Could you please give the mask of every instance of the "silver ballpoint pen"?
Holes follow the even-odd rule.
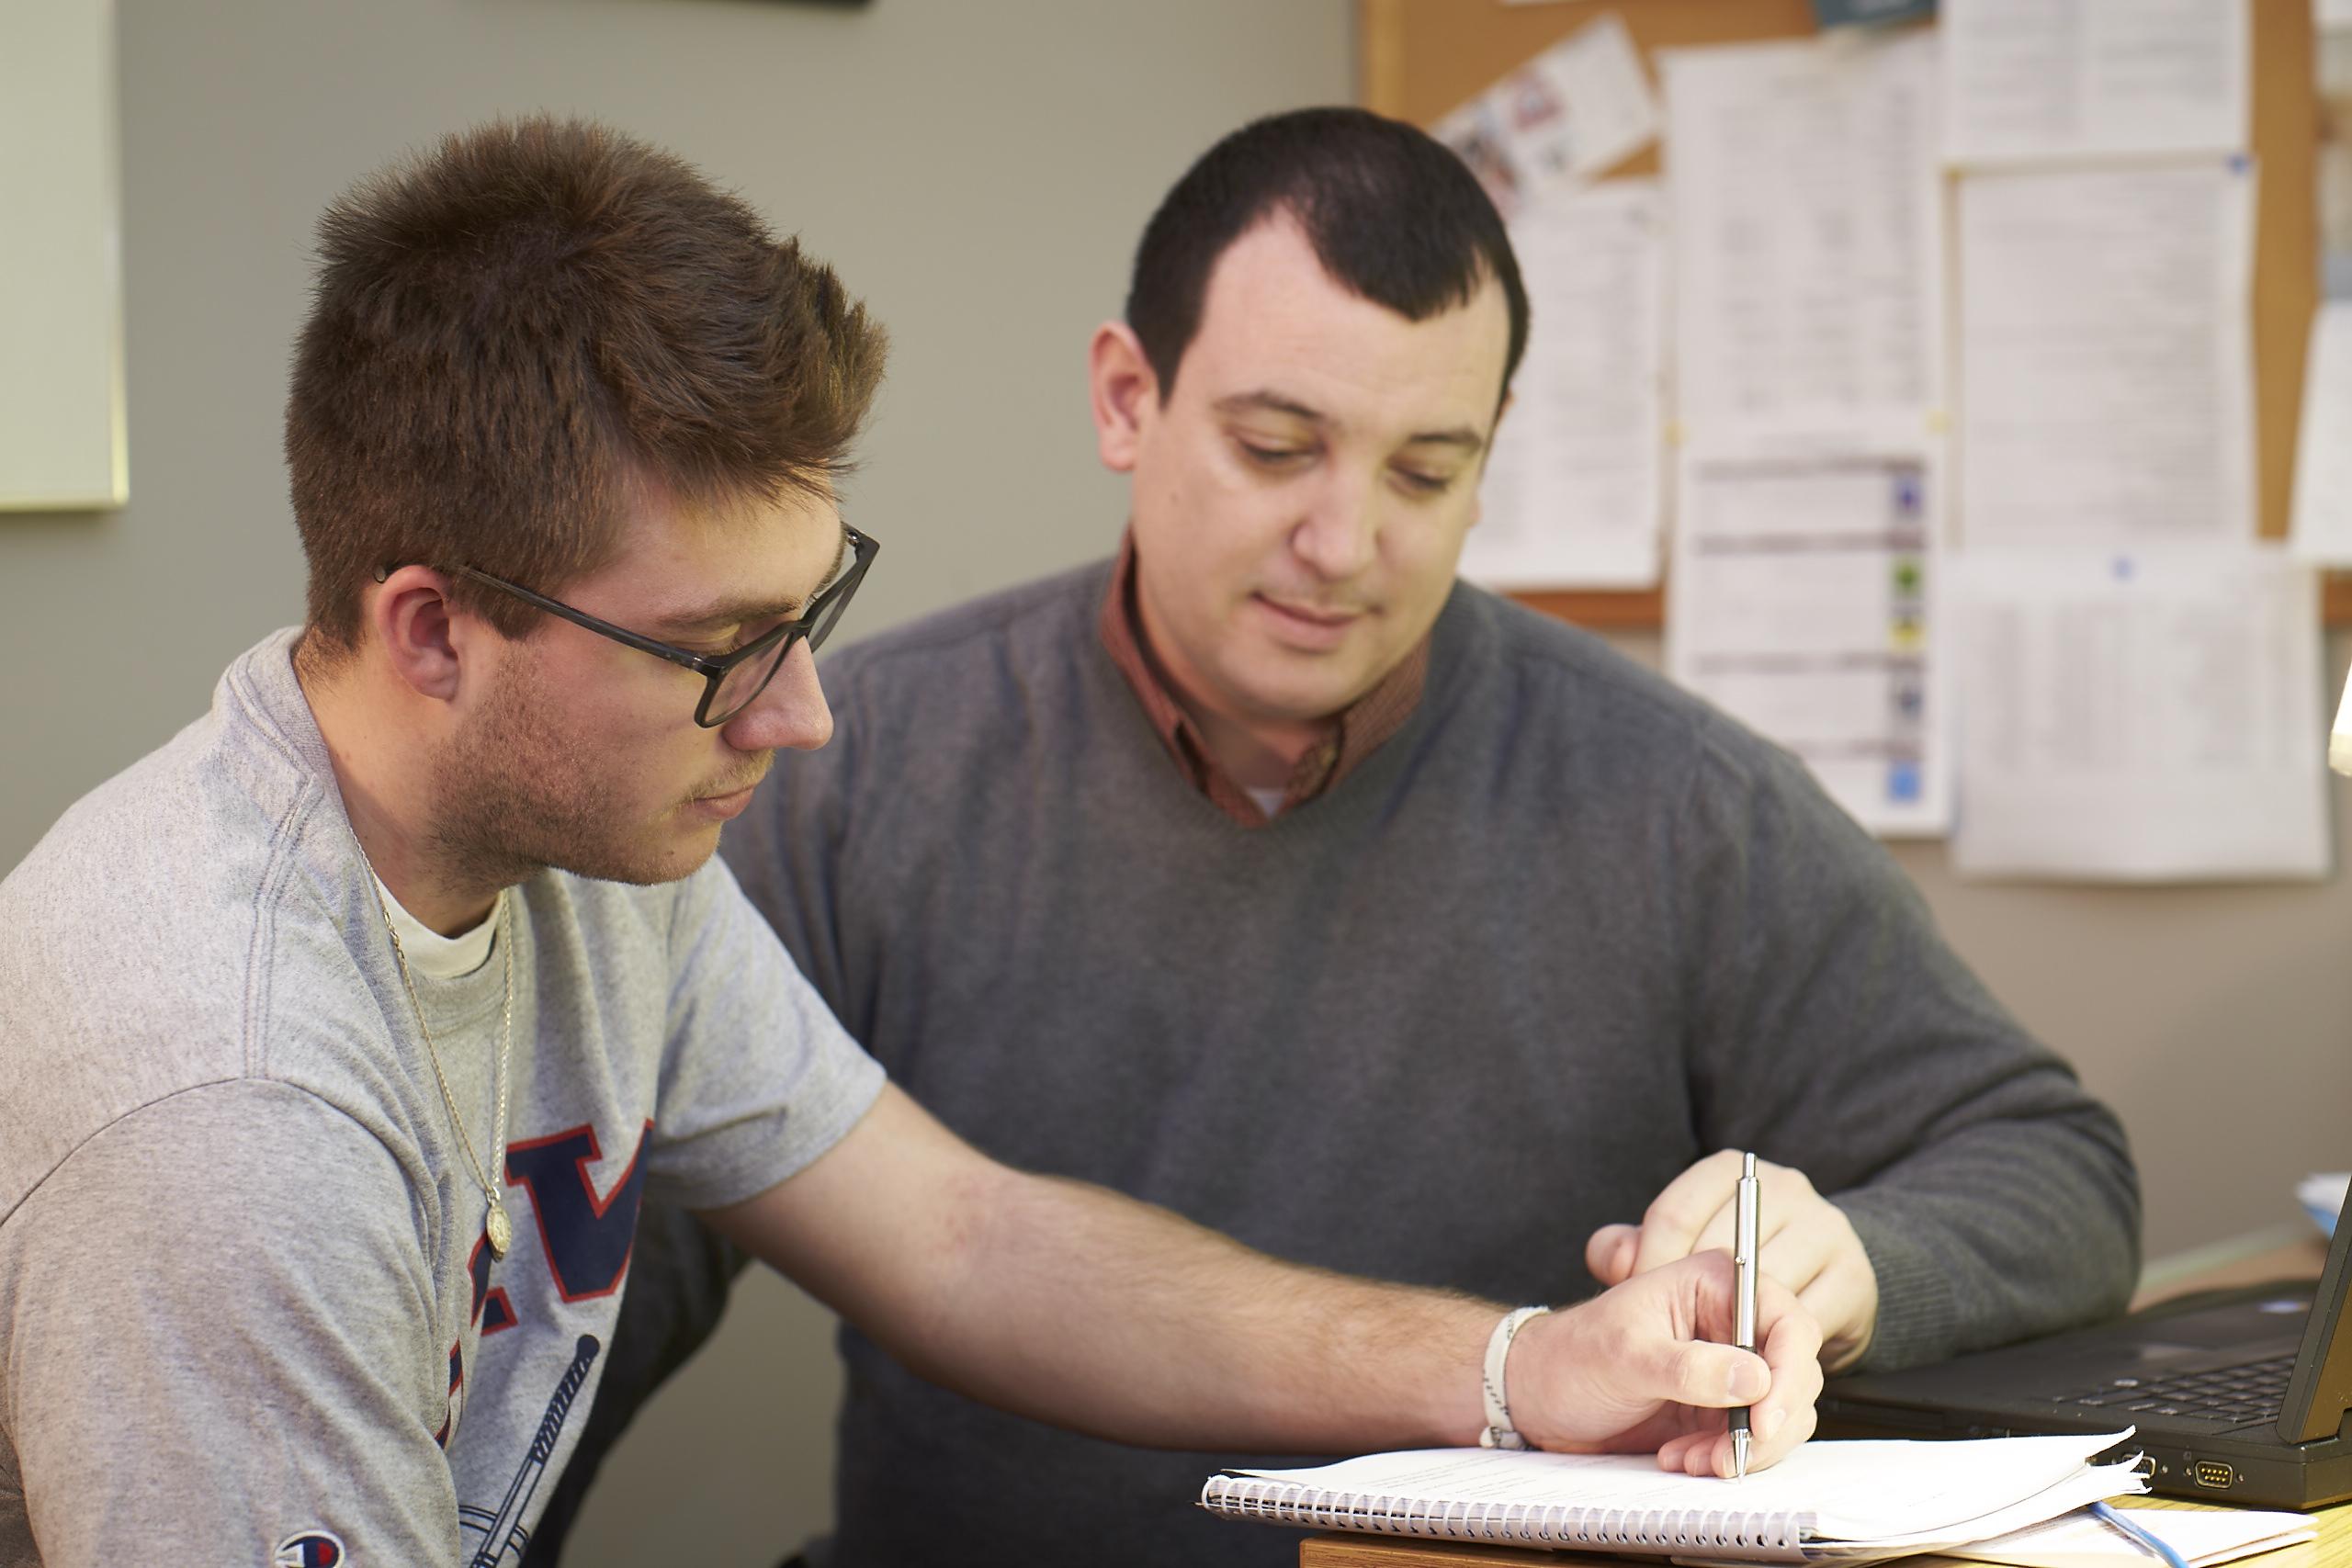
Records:
[[[1760,1183],[1758,1178],[1756,1155],[1744,1153],[1742,1175],[1736,1185],[1735,1249],[1736,1325],[1735,1343],[1740,1348],[1753,1351],[1756,1347],[1758,1241],[1760,1215]],[[1729,1428],[1733,1438],[1736,1475],[1744,1477],[1747,1469],[1751,1434],[1749,1406],[1738,1404],[1729,1412]]]

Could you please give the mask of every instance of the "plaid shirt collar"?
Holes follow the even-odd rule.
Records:
[[[1211,756],[1201,732],[1168,688],[1148,654],[1136,599],[1136,551],[1131,530],[1125,535],[1098,618],[1098,632],[1108,654],[1127,682],[1170,757],[1188,782],[1242,827],[1263,827],[1272,819],[1252,796],[1231,779]],[[1417,706],[1426,684],[1430,637],[1427,635],[1368,692],[1339,715],[1325,736],[1298,759],[1285,785],[1277,815],[1329,792],[1403,727]]]

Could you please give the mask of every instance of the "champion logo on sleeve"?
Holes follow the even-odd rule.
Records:
[[[310,1529],[291,1535],[278,1545],[272,1559],[272,1568],[342,1568],[347,1558],[343,1541],[334,1533],[321,1529]]]

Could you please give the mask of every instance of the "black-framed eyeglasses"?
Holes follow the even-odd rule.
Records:
[[[838,622],[879,548],[874,537],[843,525],[845,564],[797,617],[778,623],[742,647],[717,656],[700,654],[633,632],[526,588],[469,566],[455,567],[455,573],[495,588],[537,608],[605,637],[704,675],[706,686],[694,717],[698,727],[716,728],[726,723],[755,701],[780,669],[795,643],[805,638],[814,652]]]

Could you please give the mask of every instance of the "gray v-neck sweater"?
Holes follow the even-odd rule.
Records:
[[[1255,830],[1238,826],[1182,781],[1097,637],[1102,563],[874,637],[828,663],[837,738],[820,753],[787,757],[724,850],[743,886],[851,1031],[922,1104],[995,1156],[1128,1190],[1282,1257],[1516,1302],[1567,1302],[1592,1292],[1582,1247],[1598,1224],[1638,1218],[1650,1197],[1702,1155],[1737,1146],[1804,1169],[1848,1211],[1879,1272],[1883,1311],[1869,1365],[1908,1363],[2068,1324],[2121,1304],[2136,1267],[2137,1190],[2120,1127],[2057,1058],[2026,1036],[1944,944],[1909,881],[1787,755],[1579,631],[1460,586],[1436,626],[1427,694],[1408,726],[1331,792]],[[1191,1504],[1219,1456],[1144,1454],[992,1413],[923,1383],[850,1332],[837,1563],[1290,1561],[1285,1534],[1211,1520]]]

